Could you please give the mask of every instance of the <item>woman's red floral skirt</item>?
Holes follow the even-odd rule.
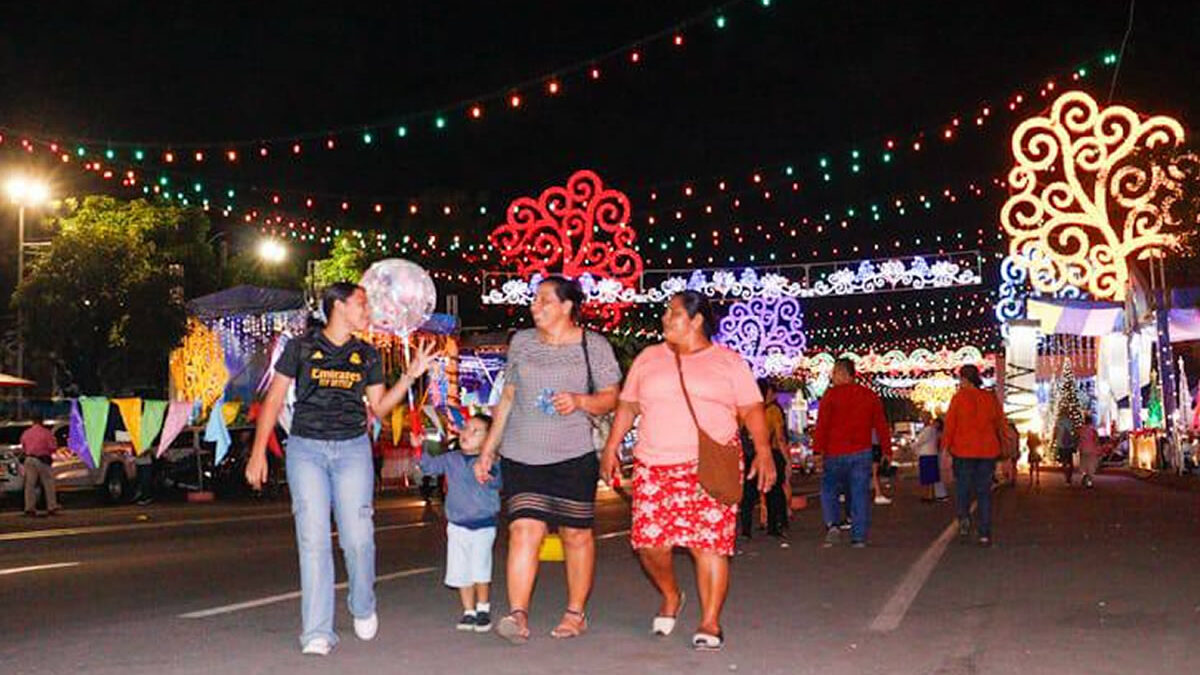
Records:
[[[639,462],[634,465],[632,512],[631,543],[634,549],[649,548],[678,547],[708,551],[728,556],[734,553],[737,523],[737,506],[724,506],[704,491],[697,480],[697,462],[660,466],[649,466]]]

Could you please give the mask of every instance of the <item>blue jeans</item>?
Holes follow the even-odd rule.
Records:
[[[349,578],[349,610],[355,618],[367,618],[375,612],[375,551],[373,517],[374,475],[370,444],[366,435],[344,441],[325,441],[292,436],[287,443],[286,464],[297,538],[301,579],[302,645],[320,636],[336,645],[337,637],[333,630],[335,601],[333,552],[330,520],[331,506],[337,521],[338,533]]]
[[[977,531],[980,537],[990,537],[992,521],[992,500],[991,495],[992,479],[995,472],[996,459],[982,459],[953,457],[953,469],[956,483],[957,515],[960,522],[969,521],[972,491],[978,504],[977,511]]]
[[[821,502],[824,519],[827,527],[833,526],[841,520],[841,509],[838,500],[838,494],[846,494],[851,521],[851,537],[853,542],[865,542],[869,526],[870,508],[870,491],[872,467],[872,449],[847,455],[829,456],[824,457],[821,490]]]

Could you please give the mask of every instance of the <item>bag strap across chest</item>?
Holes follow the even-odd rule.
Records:
[[[682,369],[682,360],[680,354],[672,349],[681,387],[687,407],[697,429],[701,433],[706,433],[701,428],[688,391]]]

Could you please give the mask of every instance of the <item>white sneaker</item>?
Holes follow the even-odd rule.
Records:
[[[879,505],[888,505],[892,503],[893,500],[882,494],[877,494],[874,499],[874,504]]]
[[[303,646],[302,653],[308,655],[327,656],[332,650],[332,645],[326,638],[318,637],[311,640]]]
[[[354,618],[354,630],[357,637],[362,640],[367,641],[371,640],[376,636],[378,628],[378,620],[377,613],[372,613],[370,616],[362,619]]]

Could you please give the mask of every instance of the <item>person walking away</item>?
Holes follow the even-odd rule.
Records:
[[[1078,433],[1079,439],[1080,467],[1082,474],[1082,485],[1089,489],[1094,487],[1094,477],[1097,471],[1101,452],[1098,432],[1089,414],[1085,419],[1084,423],[1080,428]]]
[[[489,481],[481,484],[476,478],[474,468],[491,423],[491,418],[480,414],[466,421],[456,446],[448,452],[435,456],[423,455],[420,461],[421,471],[428,475],[445,475],[447,487],[445,503],[447,543],[445,585],[458,589],[463,611],[456,628],[461,631],[487,632],[492,628],[489,597],[497,519],[500,508],[500,478],[498,465],[491,468]]]
[[[760,394],[748,365],[738,354],[711,341],[716,325],[708,299],[696,291],[684,291],[671,298],[662,319],[664,342],[641,351],[629,371],[611,431],[602,453],[601,476],[612,485],[618,470],[617,448],[638,415],[642,415],[635,455],[630,542],[660,597],[659,607],[649,626],[653,635],[666,636],[673,632],[686,597],[677,584],[672,555],[674,547],[687,548],[695,565],[701,620],[691,639],[692,648],[699,651],[719,651],[726,641],[720,616],[729,591],[729,558],[734,552],[737,504],[727,505],[708,493],[700,482],[700,430],[717,443],[727,444],[737,438],[739,423],[747,429],[756,452],[747,474],[758,481],[757,490],[765,492],[777,482]]]
[[[835,362],[832,373],[832,385],[821,398],[813,441],[814,451],[823,455],[823,473],[821,487],[821,504],[826,529],[824,546],[829,547],[837,543],[840,537],[838,525],[841,516],[838,494],[846,494],[850,513],[852,546],[859,548],[866,546],[869,527],[873,436],[880,441],[882,456],[892,456],[891,433],[880,398],[868,388],[855,382],[855,362],[843,357]]]
[[[328,285],[322,292],[321,307],[324,324],[317,320],[306,334],[289,340],[276,364],[274,377],[262,406],[245,477],[252,489],[261,489],[268,476],[267,444],[293,381],[295,385],[295,405],[286,454],[286,469],[296,533],[301,582],[302,654],[327,656],[339,640],[334,628],[334,568],[330,515],[332,507],[348,574],[348,602],[357,638],[373,640],[378,628],[375,592],[375,550],[373,516],[373,468],[367,426],[367,404],[378,418],[384,418],[407,394],[409,387],[426,372],[435,355],[432,341],[419,343],[406,371],[390,389],[385,389],[381,358],[376,348],[353,335],[367,330],[369,313],[365,290],[354,284],[341,282]]]
[[[1060,415],[1055,425],[1055,444],[1056,458],[1063,470],[1066,484],[1071,485],[1074,472],[1074,454],[1078,448],[1079,440],[1078,429],[1068,415]]]
[[[612,347],[602,335],[584,329],[579,323],[585,296],[578,282],[551,275],[540,283],[530,309],[535,328],[514,333],[508,351],[503,388],[492,426],[475,469],[479,482],[486,482],[497,453],[501,458],[502,490],[509,527],[507,574],[509,613],[497,623],[497,634],[515,644],[524,644],[530,637],[528,613],[538,571],[540,546],[550,527],[557,527],[564,547],[567,589],[566,608],[550,637],[561,639],[583,636],[588,627],[586,605],[594,580],[595,554],[594,523],[599,464],[589,415],[603,415],[615,408],[621,375]]]
[[[1029,465],[1030,477],[1030,487],[1040,486],[1040,467],[1043,459],[1041,453],[1042,442],[1041,437],[1031,430],[1027,435],[1026,441],[1027,449],[1027,461]]]
[[[1007,431],[1001,405],[993,392],[982,389],[982,380],[977,366],[969,364],[961,367],[959,389],[951,400],[941,442],[942,448],[952,454],[956,485],[959,537],[969,537],[972,522],[970,509],[973,498],[977,504],[977,530],[979,545],[986,547],[992,544],[992,507],[991,488],[997,460],[1001,453],[1001,445]]]
[[[24,475],[24,514],[31,517],[38,515],[37,506],[37,488],[40,483],[45,496],[48,515],[57,515],[60,511],[56,491],[56,482],[52,470],[53,457],[58,445],[53,434],[41,419],[35,418],[30,427],[21,434],[19,441],[25,458],[23,463]]]
[[[784,413],[777,399],[777,392],[766,378],[756,381],[763,400],[764,416],[767,428],[772,461],[775,468],[776,481],[766,493],[767,531],[768,535],[780,539],[781,547],[787,547],[788,507],[784,486],[790,479],[786,454],[787,440]]]
[[[923,486],[925,493],[921,500],[926,502],[945,501],[947,497],[945,485],[941,480],[939,450],[940,440],[943,423],[941,419],[934,420],[931,415],[925,414],[925,425],[914,441],[918,460],[919,483]]]

